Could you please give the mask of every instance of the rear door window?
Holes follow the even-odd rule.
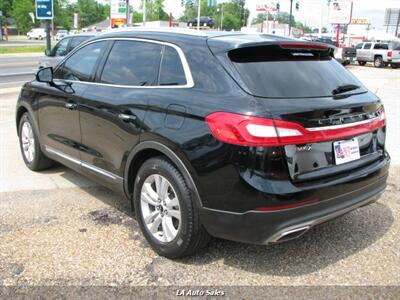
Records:
[[[91,37],[89,36],[83,36],[79,37],[76,37],[72,38],[71,42],[69,46],[69,51],[73,50],[76,47],[83,42],[89,39]]]
[[[370,49],[371,47],[371,43],[367,43],[365,44],[363,49]]]
[[[159,85],[184,85],[187,83],[184,71],[180,57],[176,50],[172,47],[166,46],[164,51],[161,65],[160,74]]]
[[[374,49],[377,49],[388,50],[388,44],[378,44],[380,43],[374,45]]]
[[[253,95],[264,97],[277,98],[318,97],[331,96],[334,94],[334,90],[340,86],[353,84],[361,87],[348,93],[360,92],[365,90],[360,82],[349,72],[334,59],[328,51],[322,51],[306,49],[283,49],[276,45],[270,45],[237,49],[230,51],[228,55],[241,78]]]
[[[120,85],[139,86],[148,86],[155,85],[157,82],[158,73],[161,57],[162,45],[148,42],[132,41],[124,41],[115,42],[106,62],[103,69],[100,81],[103,83]]]

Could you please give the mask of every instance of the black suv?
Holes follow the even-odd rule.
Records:
[[[170,258],[181,257],[192,253],[207,243],[209,235],[230,240],[260,244],[269,244],[296,238],[315,225],[344,214],[354,209],[374,202],[385,189],[390,159],[385,149],[385,115],[381,101],[332,58],[333,50],[328,44],[301,42],[269,35],[199,32],[193,30],[159,31],[137,29],[102,34],[77,47],[55,69],[45,68],[37,72],[36,80],[23,85],[16,109],[16,120],[23,159],[32,171],[44,170],[57,161],[124,195],[132,204],[142,231],[151,246],[160,254]]]
[[[201,16],[200,19],[200,26],[205,27],[212,27],[214,26],[214,22],[213,18],[212,18],[208,16]],[[187,22],[187,26],[190,27],[196,27],[198,19],[197,18],[193,18]]]

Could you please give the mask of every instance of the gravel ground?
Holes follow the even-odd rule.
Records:
[[[400,163],[392,164],[387,190],[378,202],[350,213],[313,229],[301,238],[287,243],[270,246],[256,246],[214,239],[206,249],[192,257],[176,261],[168,260],[155,254],[141,235],[136,221],[121,197],[108,190],[61,166],[39,174],[31,172],[24,167],[19,153],[13,120],[16,95],[0,96],[0,163],[0,286],[118,286],[208,286],[212,287],[243,286],[280,286],[289,289],[288,297],[298,295],[296,290],[290,290],[289,286],[400,286]],[[341,291],[319,288],[310,291],[314,297],[336,295]],[[399,290],[371,290],[366,293],[391,299]],[[230,295],[242,297],[239,290]],[[254,289],[255,296],[261,290]],[[152,294],[156,299],[161,296]]]

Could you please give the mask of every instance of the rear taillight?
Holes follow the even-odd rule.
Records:
[[[388,51],[387,54],[388,57],[392,57],[392,51]]]
[[[217,112],[209,114],[206,118],[206,122],[214,136],[219,140],[226,143],[247,146],[277,146],[295,144],[304,144],[323,141],[340,139],[373,131],[385,125],[386,121],[383,106],[379,112],[379,116],[375,118],[358,122],[333,126],[306,128],[297,123],[287,121],[249,116],[238,114],[222,112]]]

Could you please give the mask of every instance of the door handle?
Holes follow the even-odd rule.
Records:
[[[120,119],[125,122],[131,122],[136,120],[137,119],[136,115],[134,115],[121,113],[118,115],[119,119]]]
[[[67,102],[66,104],[65,102],[65,107],[70,110],[73,110],[77,108],[79,106],[75,103],[71,102]]]

